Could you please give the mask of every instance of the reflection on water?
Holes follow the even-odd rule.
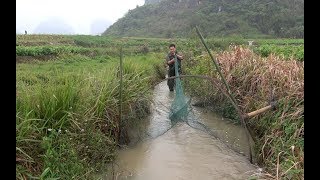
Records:
[[[114,166],[114,173],[113,177],[105,177],[108,179],[154,180],[163,179],[169,180],[216,179],[247,179],[252,174],[257,171],[257,167],[251,164],[247,157],[231,149],[231,147],[246,154],[248,147],[244,130],[240,127],[232,124],[211,112],[205,112],[200,108],[193,108],[193,112],[194,116],[197,120],[216,132],[217,138],[204,131],[194,128],[183,122],[179,122],[173,125],[169,119],[169,110],[171,103],[174,98],[174,92],[169,92],[165,81],[156,87],[154,94],[154,99],[153,110],[146,128],[146,132],[149,138],[125,149],[120,150]],[[228,142],[228,146],[222,142]]]
[[[196,107],[197,108],[194,108],[196,116],[198,121],[202,123],[211,129],[215,130],[215,135],[221,140],[228,146],[234,150],[238,152],[247,156],[249,156],[249,145],[246,134],[245,129],[239,125],[237,125],[233,124],[230,120],[224,118],[215,113],[210,111],[206,111],[205,109]]]

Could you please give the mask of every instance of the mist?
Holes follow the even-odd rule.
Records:
[[[75,34],[75,33],[74,29],[61,18],[57,17],[50,17],[45,21],[41,22],[35,29],[33,32],[33,33],[38,34]]]
[[[26,31],[30,34],[80,34],[97,35],[103,33],[107,28],[125,15],[128,11],[140,6],[144,5],[144,0],[89,0],[80,0],[82,1],[74,0],[27,0],[16,0],[16,34],[22,34]]]

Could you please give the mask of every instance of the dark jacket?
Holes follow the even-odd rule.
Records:
[[[171,60],[174,59],[174,55],[173,55],[170,53],[169,52],[166,58],[166,62],[169,63],[167,62]],[[175,69],[175,63],[171,64],[167,64],[169,65],[169,71],[174,71]],[[179,63],[178,66],[178,70],[181,71],[181,60],[183,60],[177,57],[178,63]],[[177,55],[177,52],[176,53]]]

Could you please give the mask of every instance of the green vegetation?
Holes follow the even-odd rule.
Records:
[[[64,44],[62,45],[74,44],[72,38],[71,40],[68,36],[54,35],[40,35],[35,34],[31,35],[26,35],[28,36],[18,35],[16,37],[16,45],[19,46],[26,46],[43,45],[55,45]]]
[[[123,87],[122,102],[123,106],[121,123],[119,117],[119,52],[113,56],[88,56],[75,52],[66,52],[57,56],[54,61],[33,61],[17,64],[17,70],[16,125],[16,178],[21,179],[39,178],[44,179],[52,178],[69,179],[90,179],[115,158],[115,150],[122,141],[127,141],[126,130],[139,122],[149,111],[150,95],[152,84],[159,80],[158,74],[155,67],[163,64],[159,59],[161,54],[152,53],[141,55],[128,56],[124,52]],[[37,46],[23,48],[36,48]],[[75,49],[82,48],[74,46]],[[52,49],[57,48],[52,45]]]
[[[219,63],[234,96],[242,112],[248,113],[267,106],[272,98],[277,101],[278,105],[275,111],[269,111],[247,120],[247,122],[252,132],[256,143],[255,148],[258,163],[264,165],[267,171],[266,176],[275,179],[279,178],[290,179],[303,179],[304,175],[304,69],[304,64],[296,60],[289,60],[276,56],[261,57],[248,48],[239,46],[234,46],[228,50],[216,54],[215,57]],[[204,93],[204,89],[209,89],[212,84],[196,83],[192,92],[202,92],[197,94],[204,100],[210,100],[214,105],[213,109],[228,117],[232,118],[236,120],[238,115],[230,104],[229,100],[223,96],[221,92],[215,89]],[[213,66],[211,59],[208,55],[202,55],[186,61],[186,74],[201,74],[220,79],[219,75]]]
[[[192,34],[192,30],[196,25],[202,29],[202,34],[206,37],[224,37],[233,35],[245,38],[293,38],[304,38],[304,0],[247,0],[201,0],[200,5],[197,0],[163,0],[158,3],[149,2],[144,5],[128,11],[126,15],[108,28],[102,35],[108,35],[121,37],[128,36],[151,37],[173,38],[178,37],[182,38]]]
[[[31,47],[25,46],[20,46],[16,47],[16,55],[21,56],[30,56],[49,55],[56,55],[66,53],[85,53],[90,52],[90,49],[82,48],[83,47],[67,46],[50,46],[46,45],[48,46],[29,46]]]
[[[262,45],[256,48],[255,49],[256,53],[257,53],[264,57],[268,57],[271,54],[275,54],[275,55],[284,57],[286,59],[294,58],[300,61],[304,61],[304,47],[303,45],[295,46],[285,45],[283,46],[273,45],[265,44],[267,45]]]
[[[253,40],[257,43],[257,45],[261,44],[259,45],[303,45],[304,43],[304,39],[257,39]]]
[[[117,146],[131,142],[127,135],[127,130],[140,122],[149,112],[151,93],[151,87],[164,77],[165,72],[162,60],[166,54],[169,43],[174,42],[185,56],[183,72],[190,75],[204,75],[220,79],[209,57],[199,39],[193,38],[164,39],[131,37],[116,38],[105,36],[85,36],[17,35],[17,51],[16,84],[17,88],[16,107],[16,179],[47,179],[51,178],[70,179],[94,179],[95,174],[100,172],[115,158]],[[278,178],[302,179],[304,171],[304,85],[303,60],[303,40],[298,39],[245,39],[241,37],[230,37],[226,38],[207,38],[207,43],[220,65],[228,83],[242,111],[247,113],[267,105],[272,93],[278,102],[277,110],[267,112],[248,120],[248,124],[255,136],[257,160],[265,168],[271,177],[276,178],[278,170]],[[218,90],[208,91],[210,84],[201,80],[195,81],[191,78],[184,81],[188,93],[203,99],[208,99],[217,106],[216,111],[235,120],[237,115],[227,99]],[[123,47],[124,72],[123,76],[122,119],[119,110],[120,103],[119,47]],[[51,61],[39,61],[38,56],[49,56]],[[267,47],[273,47],[263,56],[259,50]],[[17,60],[25,56],[31,57],[22,63]],[[256,42],[253,47],[247,47],[248,40]],[[292,51],[286,54],[288,50],[277,50],[286,47]],[[283,53],[284,57],[278,55]]]

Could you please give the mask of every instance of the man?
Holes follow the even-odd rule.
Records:
[[[169,67],[168,68],[168,77],[171,77],[176,75],[175,72],[175,57],[176,57],[178,65],[178,73],[181,74],[181,60],[183,60],[183,56],[177,53],[175,44],[170,44],[169,47],[170,52],[168,54],[166,58],[166,62]],[[167,84],[169,86],[169,90],[172,91],[174,90],[175,80],[176,79],[168,79]]]

